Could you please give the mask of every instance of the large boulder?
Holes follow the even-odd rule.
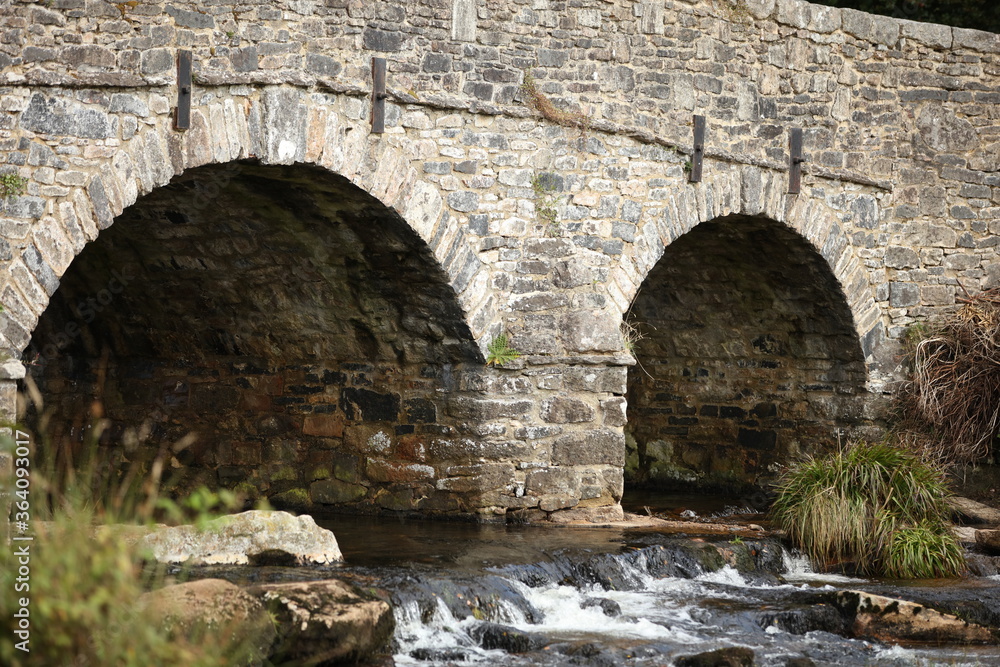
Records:
[[[315,521],[308,515],[296,516],[282,511],[249,511],[240,514],[225,516],[198,527],[188,525],[161,529],[142,538],[139,545],[149,550],[157,561],[165,563],[224,564],[325,564],[342,561],[343,557],[333,533],[316,525]]]
[[[140,597],[139,608],[164,625],[172,635],[202,642],[209,641],[227,647],[227,654],[232,655],[236,664],[260,664],[269,653],[276,636],[274,625],[262,602],[228,581],[217,579],[204,579],[157,589]]]
[[[886,641],[918,641],[955,644],[996,643],[996,639],[988,628],[964,620],[951,614],[947,614],[918,603],[876,595],[862,591],[839,591],[833,599],[845,617],[852,635]]]
[[[246,591],[262,601],[277,621],[279,638],[271,657],[278,664],[289,662],[299,665],[353,664],[366,661],[385,649],[394,631],[394,619],[389,603],[366,595],[348,583],[337,580],[258,585]]]

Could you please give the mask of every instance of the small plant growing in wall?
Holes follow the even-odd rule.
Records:
[[[520,352],[510,346],[509,337],[505,332],[501,332],[488,344],[486,361],[487,365],[503,366],[521,356]]]
[[[547,179],[541,174],[536,174],[532,180],[532,187],[536,202],[535,209],[538,220],[546,225],[546,235],[553,236],[559,235],[560,229],[557,220],[557,206],[561,197],[554,194],[556,187],[554,183]]]
[[[645,337],[635,324],[624,319],[621,324],[620,329],[624,349],[631,354],[635,355],[636,347],[637,343]]]
[[[5,200],[11,197],[18,196],[24,193],[28,180],[20,176],[16,173],[5,173],[0,176],[0,200]]]

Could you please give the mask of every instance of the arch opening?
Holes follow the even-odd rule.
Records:
[[[847,300],[829,265],[808,241],[790,228],[769,219],[732,215],[701,224],[672,243],[642,283],[627,317],[641,336],[633,345],[638,364],[629,369],[626,488],[746,493],[765,487],[779,468],[801,454],[820,451],[863,422],[866,379],[864,357]]]
[[[444,402],[458,389],[463,368],[483,361],[447,277],[426,245],[399,215],[342,177],[309,165],[269,166],[243,161],[192,169],[136,202],[76,258],[40,319],[24,358],[55,419],[51,419],[52,437],[82,444],[97,413],[108,421],[101,440],[124,464],[151,459],[162,446],[193,436],[193,443],[174,455],[171,485],[182,491],[201,486],[237,488],[249,497],[266,496],[280,506],[347,506],[362,510],[463,510],[461,499],[434,488],[434,464],[449,459],[449,442],[455,434]]]

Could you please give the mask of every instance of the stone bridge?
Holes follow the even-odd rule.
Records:
[[[614,518],[625,487],[693,483],[708,488],[752,488],[800,453],[820,451],[842,436],[876,434],[907,327],[951,308],[961,296],[1000,283],[1000,36],[782,0],[340,0],[113,2],[98,0],[5,1],[0,8],[0,169],[5,198],[0,211],[0,345],[12,358],[3,365],[1,410],[13,418],[20,379],[37,398],[29,413],[50,415],[49,437],[79,443],[96,438],[124,463],[147,462],[167,446],[173,486],[223,485],[292,506],[556,520]],[[190,129],[175,130],[179,52],[193,57]],[[372,132],[372,57],[388,62],[383,134]],[[803,131],[802,191],[790,195],[790,133]],[[701,179],[692,183],[694,115],[707,118]],[[504,333],[520,356],[501,365],[486,363]]]

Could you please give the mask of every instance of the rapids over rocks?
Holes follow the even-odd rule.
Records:
[[[849,613],[837,602],[840,590],[858,590],[927,604],[989,627],[1000,627],[1000,581],[987,577],[947,581],[893,582],[813,573],[804,559],[787,552],[778,539],[670,534],[647,529],[481,525],[337,516],[316,518],[319,523],[335,532],[347,562],[342,567],[260,568],[254,576],[261,579],[342,577],[392,602],[396,621],[391,658],[397,666],[464,665],[504,666],[619,665],[1000,665],[998,645],[909,643],[905,645],[852,637]],[[688,660],[684,658],[726,648],[729,662]]]

